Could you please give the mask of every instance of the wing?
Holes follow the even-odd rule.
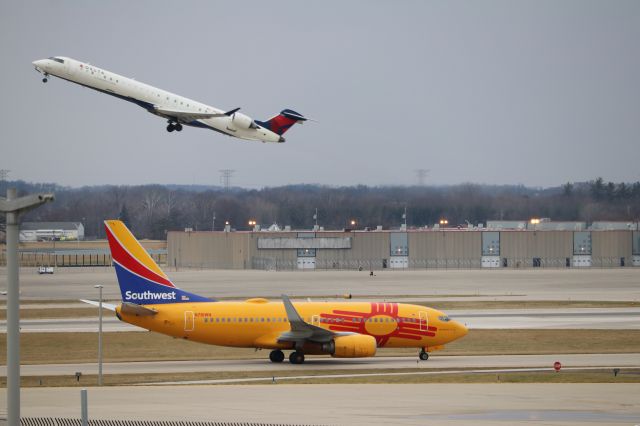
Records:
[[[241,108],[237,108],[226,112],[206,112],[206,113],[167,108],[155,105],[152,112],[163,117],[170,118],[182,123],[189,123],[195,120],[214,118],[227,117],[238,111]]]
[[[306,341],[321,343],[329,342],[337,334],[328,330],[313,325],[306,322],[302,319],[289,299],[286,295],[282,295],[283,301],[287,315],[290,324],[291,330],[286,332],[281,333],[277,340],[280,342],[292,342],[303,343]]]

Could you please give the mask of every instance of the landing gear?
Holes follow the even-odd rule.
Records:
[[[289,359],[289,360],[291,364],[300,364],[304,363],[305,358],[303,352],[297,351],[295,351],[290,354]]]
[[[272,352],[271,350],[269,357],[271,362],[276,363],[282,363],[285,357],[284,353],[280,350],[273,350]]]
[[[42,82],[45,83],[47,83],[49,74],[45,73],[44,72]]]
[[[427,361],[429,358],[429,354],[423,349],[422,349],[419,354],[419,356],[420,360],[425,361]]]
[[[166,128],[168,132],[179,131],[177,132],[182,131],[183,127],[180,123],[175,123],[171,121],[169,121],[169,123]]]

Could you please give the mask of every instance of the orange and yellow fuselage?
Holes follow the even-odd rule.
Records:
[[[141,316],[123,312],[118,308],[118,316],[124,321],[143,328],[175,337],[213,345],[254,348],[277,349],[287,349],[292,347],[291,342],[278,342],[278,336],[290,329],[283,302],[270,302],[264,299],[251,299],[244,302],[209,302],[149,305],[144,306],[158,312],[152,316]],[[443,312],[422,306],[396,303],[356,302],[295,302],[295,308],[307,323],[335,332],[350,332],[373,336],[378,347],[399,348],[403,347],[428,348],[438,347],[464,336],[468,332],[464,326],[450,319]]]

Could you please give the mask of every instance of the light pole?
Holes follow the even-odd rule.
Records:
[[[102,299],[103,285],[96,285],[93,287],[99,289],[99,320],[98,353],[98,386],[102,386],[103,382],[102,363],[103,365],[102,358],[103,360],[102,347],[102,324],[103,320],[102,305],[103,297]]]
[[[54,199],[54,194],[35,194],[17,198],[17,192],[15,188],[8,188],[6,199],[0,196],[0,212],[6,213],[6,240],[7,262],[7,318],[6,322],[7,334],[7,426],[20,426],[20,354],[19,347],[20,343],[19,320],[19,280],[18,249],[19,227],[20,216],[28,211]]]

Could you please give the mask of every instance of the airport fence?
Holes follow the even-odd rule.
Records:
[[[88,426],[189,426],[313,426],[308,424],[302,425],[303,424],[248,422],[240,422],[236,421],[232,422],[202,421],[181,421],[159,420],[117,420],[95,419],[88,419]],[[82,426],[82,420],[78,418],[37,417],[21,417],[20,422],[21,426]]]
[[[500,258],[499,263],[489,266],[483,266],[481,259],[409,259],[405,266],[399,265],[393,265],[386,259],[373,260],[367,259],[358,260],[328,259],[317,260],[312,267],[308,262],[306,267],[300,264],[297,259],[283,259],[259,257],[252,257],[250,264],[253,270],[287,271],[303,269],[316,270],[364,270],[377,271],[386,269],[403,270],[438,269],[541,269],[583,268],[587,267],[596,268],[607,268],[630,267],[634,265],[628,259],[616,257],[592,257],[590,265],[580,264],[582,265],[573,264],[573,258],[536,258],[508,257]]]
[[[50,267],[85,267],[112,266],[112,261],[111,254],[105,251],[87,250],[58,250],[54,251],[44,250],[20,250],[18,256],[21,267],[38,267],[43,266]],[[150,250],[150,255],[158,264],[162,265],[166,264],[167,255],[166,250]],[[6,266],[6,250],[0,251],[0,266]]]

